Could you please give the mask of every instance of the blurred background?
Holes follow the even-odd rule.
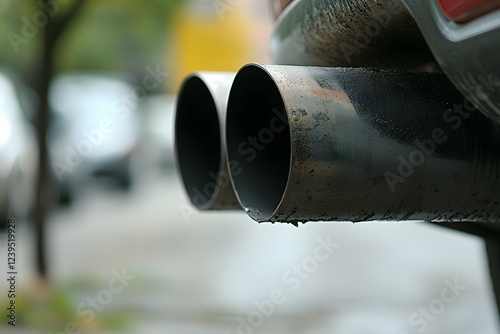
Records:
[[[0,109],[0,227],[4,232],[7,217],[17,218],[16,328],[7,324],[8,291],[7,236],[0,233],[0,285],[0,333],[395,333],[499,333],[499,326],[482,240],[420,222],[355,224],[310,224],[298,227],[255,223],[243,213],[198,213],[191,208],[174,169],[173,124],[175,96],[184,77],[195,70],[236,71],[246,62],[269,63],[267,45],[273,24],[267,0],[41,0],[0,0]],[[465,286],[454,301],[437,311],[431,307],[452,281]],[[305,267],[322,241],[331,240],[338,246],[330,256],[313,267]],[[38,179],[40,153],[45,155],[44,179]],[[280,303],[267,302],[281,291]],[[430,308],[435,312],[425,316],[421,308]]]

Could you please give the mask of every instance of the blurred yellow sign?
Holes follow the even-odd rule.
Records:
[[[252,41],[252,21],[246,14],[242,4],[230,6],[226,0],[212,0],[206,1],[198,0],[191,3],[181,12],[174,25],[173,34],[173,39],[170,52],[173,63],[171,76],[173,87],[178,87],[186,75],[195,71],[228,71],[235,72],[246,63],[251,61],[253,49]]]

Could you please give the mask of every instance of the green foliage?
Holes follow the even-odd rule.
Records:
[[[131,316],[122,310],[118,309],[97,313],[95,318],[90,322],[77,314],[78,304],[75,297],[71,297],[73,291],[62,289],[57,289],[40,295],[31,293],[21,292],[16,295],[16,327],[43,329],[48,331],[55,330],[63,331],[67,323],[76,323],[80,329],[94,331],[99,330],[120,331],[125,329],[130,324]],[[8,306],[9,300],[5,299],[0,305],[4,309]],[[91,294],[90,289],[86,292]]]
[[[95,70],[129,72],[138,76],[142,76],[146,66],[166,63],[168,30],[176,11],[184,0],[86,0],[84,5],[62,36],[57,49],[56,71]],[[0,41],[0,66],[12,67],[22,72],[30,81],[34,76],[34,70],[37,66],[43,38],[42,30],[32,38],[27,38],[28,42],[19,44],[17,54],[8,36],[10,32],[24,38],[23,30],[26,20],[33,22],[33,16],[42,11],[37,0],[0,0],[0,36],[4,36]],[[61,6],[53,19],[57,19],[65,15],[75,1]]]
[[[28,71],[32,71],[36,66],[36,56],[37,52],[40,48],[40,44],[41,40],[38,36],[27,43],[20,46],[17,53],[8,37],[14,34],[22,37],[23,18],[29,18],[33,16],[35,7],[31,1],[21,1],[9,0],[0,2],[0,37],[0,51],[0,66],[5,67],[9,67],[21,69],[25,68]]]

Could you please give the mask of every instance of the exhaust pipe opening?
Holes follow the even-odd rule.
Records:
[[[270,74],[263,68],[257,65],[247,65],[237,74],[229,96],[226,129],[227,150],[228,160],[241,168],[231,171],[231,177],[237,197],[247,213],[256,221],[265,221],[271,217],[281,202],[286,189],[290,172],[291,158],[291,141],[289,124],[282,95]]]
[[[229,97],[226,133],[228,159],[242,167],[231,171],[233,186],[240,202],[252,219],[261,222],[358,221],[398,220],[498,222],[500,194],[499,126],[465,103],[463,97],[443,75],[354,68],[335,68],[259,65],[247,65],[237,75]]]
[[[219,189],[213,185],[215,180],[210,176],[219,174],[222,162],[221,153],[222,146],[220,133],[219,118],[216,104],[210,90],[202,79],[197,76],[192,76],[186,80],[180,92],[177,104],[175,127],[176,147],[177,160],[180,173],[187,192],[193,204],[199,209],[205,209],[210,207]]]

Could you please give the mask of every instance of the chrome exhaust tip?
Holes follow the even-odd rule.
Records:
[[[236,198],[231,183],[225,151],[224,133],[226,114],[226,108],[229,91],[234,79],[235,74],[225,73],[199,72],[189,76],[184,82],[179,94],[176,108],[175,129],[175,145],[177,168],[191,203],[200,210],[242,210]]]
[[[349,68],[330,68],[283,66],[270,66],[251,64],[241,68],[234,81],[228,103],[226,134],[228,159],[241,167],[238,173],[231,173],[231,179],[239,201],[251,218],[259,222],[362,221],[384,220],[473,221],[493,222],[500,217],[500,128],[481,114],[458,92],[444,75]]]

